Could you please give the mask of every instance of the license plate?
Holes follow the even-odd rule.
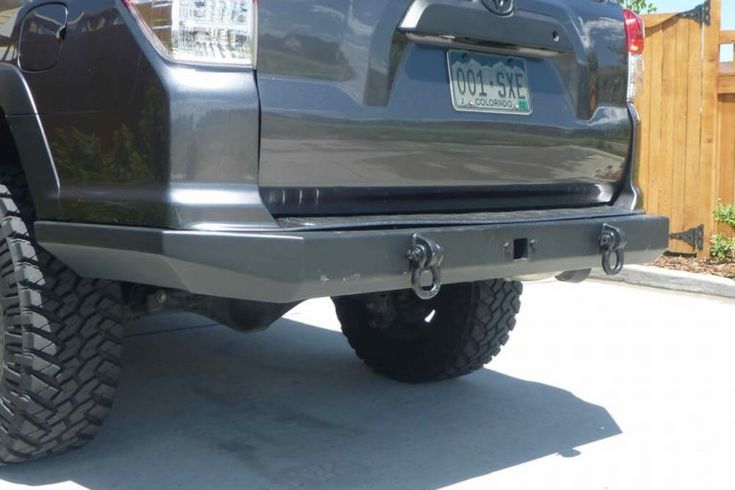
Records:
[[[449,50],[447,54],[452,102],[456,111],[503,113],[510,113],[528,116],[532,110],[525,60],[521,58],[487,54],[460,50]]]

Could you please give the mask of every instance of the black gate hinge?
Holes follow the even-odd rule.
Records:
[[[709,26],[711,24],[710,5],[710,0],[706,0],[704,3],[699,5],[688,11],[684,12],[678,14],[677,17],[684,18],[692,19],[703,25]]]
[[[704,225],[700,225],[681,232],[670,233],[669,238],[671,239],[683,241],[693,247],[700,251],[704,249]]]

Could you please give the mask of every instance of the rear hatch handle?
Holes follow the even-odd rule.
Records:
[[[559,52],[574,52],[573,37],[567,34],[566,24],[570,18],[570,12],[563,6],[549,2],[533,1],[525,1],[523,10],[516,8],[511,15],[500,15],[492,13],[480,0],[415,0],[406,13],[399,29],[405,33],[449,39],[468,40],[494,43],[500,45],[541,49]]]

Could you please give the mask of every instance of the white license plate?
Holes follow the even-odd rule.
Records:
[[[447,54],[452,102],[454,107],[458,111],[509,113],[524,115],[530,114],[532,110],[525,60],[521,58],[480,53],[461,50],[449,50]]]

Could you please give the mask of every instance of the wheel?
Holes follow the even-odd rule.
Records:
[[[333,298],[343,332],[358,356],[377,372],[402,382],[423,382],[458,377],[479,369],[493,358],[507,341],[520,306],[522,283],[502,280],[490,280],[479,282],[445,285],[436,297],[428,301],[419,300],[411,290],[394,292]]]
[[[33,236],[34,213],[23,177],[20,172],[1,169],[0,177],[0,463],[20,462],[78,447],[92,438],[99,429],[111,406],[119,374],[122,328],[121,324],[122,312],[119,286],[111,282],[81,278],[37,245]]]

